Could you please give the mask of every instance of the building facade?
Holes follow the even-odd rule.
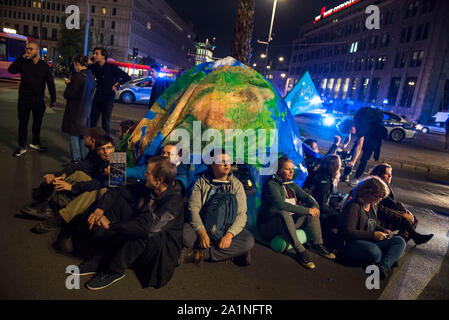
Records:
[[[89,26],[91,47],[105,47],[110,53],[110,57],[119,61],[132,61],[133,48],[138,48],[138,55],[140,59],[151,57],[156,62],[169,68],[182,69],[190,68],[194,63],[193,59],[189,55],[195,51],[193,26],[184,22],[164,0],[89,0],[90,22]],[[42,14],[42,47],[47,49],[47,56],[49,60],[55,60],[58,55],[57,49],[57,41],[61,37],[60,28],[65,27],[64,21],[72,12],[66,13],[66,8],[70,5],[78,6],[80,14],[80,20],[83,25],[87,18],[87,5],[85,0],[50,0],[46,1],[32,0],[0,0],[0,26],[15,29],[20,34],[31,36],[39,40],[40,28],[40,18]]]
[[[308,24],[303,26],[299,38],[294,41],[290,63],[287,87],[291,87],[308,70],[323,100],[348,110],[370,105],[382,107],[404,116],[410,121],[428,121],[435,112],[449,110],[449,43],[447,35],[449,24],[447,17],[449,10],[449,2],[444,0],[349,0],[334,8],[323,8],[320,15]],[[368,29],[367,19],[372,22],[372,11],[365,13],[366,8],[372,4],[379,8],[379,29]]]

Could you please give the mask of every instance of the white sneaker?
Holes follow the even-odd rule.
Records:
[[[18,157],[22,155],[27,151],[26,149],[22,147],[18,147],[13,154],[13,156]]]
[[[33,149],[37,150],[41,152],[46,152],[47,150],[47,148],[41,145],[29,144],[29,147]]]
[[[358,179],[352,179],[349,183],[349,185],[353,187],[359,182]]]

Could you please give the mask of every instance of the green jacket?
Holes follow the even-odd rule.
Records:
[[[244,188],[241,182],[230,173],[228,177],[228,181],[224,182],[218,182],[214,180],[210,173],[206,171],[196,182],[189,200],[188,208],[191,215],[191,224],[197,233],[200,231],[205,229],[204,225],[201,219],[201,212],[202,208],[206,202],[208,193],[211,189],[213,184],[220,183],[224,183],[224,191],[234,194],[236,197],[238,205],[237,215],[234,222],[227,231],[235,236],[241,232],[245,226],[247,221],[247,200]]]
[[[269,221],[274,215],[279,214],[281,210],[284,210],[302,216],[309,214],[309,209],[313,207],[319,208],[318,203],[295,183],[292,181],[286,182],[279,176],[275,174],[268,180],[264,184],[262,189],[261,204],[259,211],[257,220],[258,224],[263,224]],[[295,195],[296,198],[302,205],[295,205],[285,202],[286,197],[286,193],[284,189],[284,186],[291,189]]]

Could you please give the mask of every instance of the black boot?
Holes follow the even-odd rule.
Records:
[[[428,242],[434,235],[434,234],[423,235],[417,232],[415,232],[415,233],[412,237],[412,239],[415,243],[417,245],[423,244]]]

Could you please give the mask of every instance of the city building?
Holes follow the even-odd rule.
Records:
[[[138,62],[153,61],[167,67],[180,70],[190,68],[195,60],[189,56],[195,49],[193,26],[183,21],[169,5],[164,0],[89,0],[90,20],[89,28],[91,37],[90,42],[92,47],[105,47],[110,53],[110,57],[118,61],[131,61],[134,47],[138,49]],[[42,14],[42,47],[47,49],[47,59],[54,60],[58,57],[57,42],[61,36],[60,28],[65,27],[64,20],[74,12],[66,13],[66,8],[70,5],[74,5],[79,8],[81,24],[85,24],[87,17],[87,0],[50,0],[46,1],[32,0],[0,0],[0,29],[5,27],[17,30],[18,34],[28,35],[39,40],[40,28],[40,18]]]
[[[412,121],[428,121],[437,111],[447,111],[449,107],[449,42],[446,34],[449,29],[449,20],[446,15],[449,10],[449,2],[444,0],[349,0],[334,8],[323,8],[320,14],[302,27],[298,39],[294,41],[289,68],[287,87],[291,87],[308,70],[323,100],[348,110],[370,105],[382,107],[403,116]],[[371,29],[374,15],[372,10],[366,13],[366,8],[371,5],[379,7],[380,29]]]
[[[210,41],[207,38],[205,42],[196,42],[196,49],[194,57],[195,61],[195,65],[197,65],[206,62],[211,62],[215,60],[213,56],[213,55],[215,48],[215,39],[214,37],[212,41]]]

